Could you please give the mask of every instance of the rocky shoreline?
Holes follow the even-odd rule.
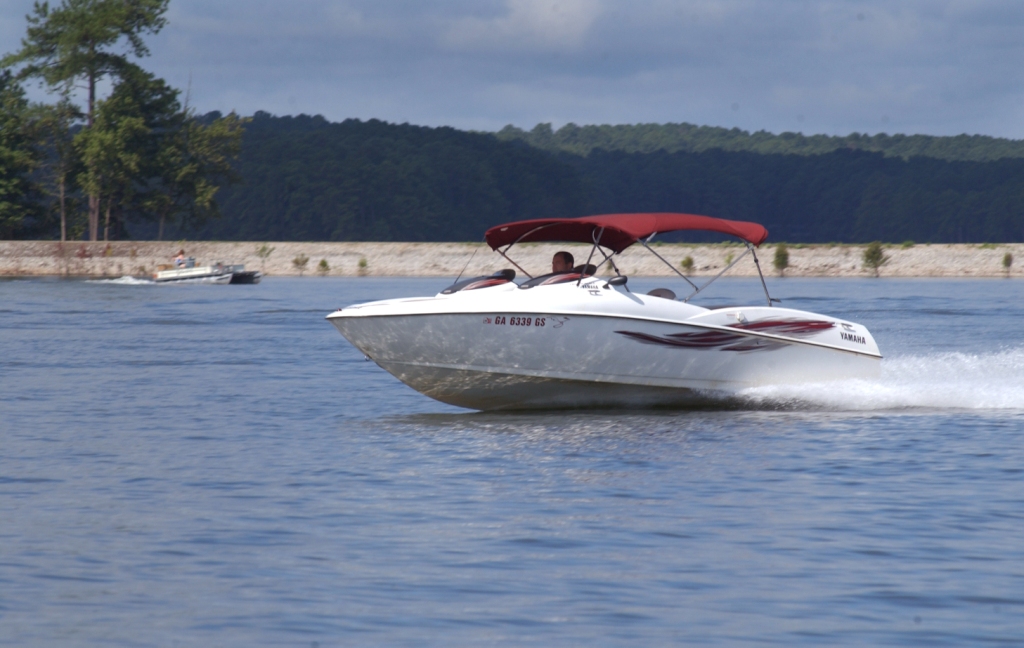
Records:
[[[0,277],[41,276],[107,278],[127,276],[150,277],[160,264],[168,264],[180,248],[202,265],[216,262],[239,263],[270,276],[442,276],[449,277],[482,275],[513,266],[483,243],[427,243],[219,242],[183,241],[171,242],[129,241],[106,243],[35,241],[0,241]],[[881,277],[1024,277],[1024,244],[897,244],[885,246],[886,263],[878,270]],[[874,277],[874,271],[863,266],[864,245],[789,245],[788,277]],[[653,248],[677,268],[686,257],[693,259],[690,274],[703,277],[716,274],[745,251],[741,245],[660,244]],[[525,244],[513,249],[512,259],[533,275],[547,273],[553,252],[568,248],[582,264],[591,249],[580,245]],[[672,271],[637,244],[615,259],[623,274],[634,276],[670,276]],[[765,275],[779,275],[773,264],[776,245],[766,243],[757,253]],[[748,254],[729,273],[740,277],[756,275],[756,267]],[[1003,267],[1006,252],[1014,257],[1009,272]],[[295,262],[307,257],[305,266]]]

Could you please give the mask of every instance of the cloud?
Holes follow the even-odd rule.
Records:
[[[459,0],[273,0],[172,0],[168,27],[152,41],[153,57],[144,63],[179,88],[192,83],[192,100],[199,109],[319,113],[336,120],[352,117],[496,130],[509,122],[528,128],[539,122],[587,123],[688,122],[773,131],[975,133],[1024,138],[1024,4],[1017,0]],[[17,43],[33,0],[0,0],[0,29],[14,30],[7,42]]]
[[[581,46],[590,28],[602,12],[601,3],[596,0],[508,0],[505,11],[499,15],[485,18],[473,16],[457,17],[441,36],[440,42],[451,49],[465,51],[551,51],[572,50]]]

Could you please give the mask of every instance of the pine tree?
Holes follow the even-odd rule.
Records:
[[[48,2],[36,1],[27,18],[29,25],[21,50],[0,59],[0,67],[20,66],[18,78],[38,78],[51,89],[66,88],[83,81],[87,91],[86,130],[93,128],[97,115],[96,85],[106,77],[120,78],[129,67],[127,56],[117,53],[123,41],[127,41],[129,53],[139,58],[150,54],[141,36],[159,32],[165,24],[164,16],[170,0],[63,0],[59,7],[51,9]],[[89,190],[89,239],[97,241],[101,195],[93,193],[102,183],[92,182]],[[91,166],[88,171],[95,181],[103,171]],[[87,165],[95,165],[101,161],[95,155],[86,161]]]
[[[0,71],[0,238],[9,238],[22,227],[26,219],[38,215],[39,210],[34,201],[36,186],[29,180],[29,175],[38,164],[39,156],[32,144],[26,121],[28,106],[23,90],[9,71]]]

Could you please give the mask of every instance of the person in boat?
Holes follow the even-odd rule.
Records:
[[[177,255],[174,259],[174,266],[178,268],[182,267],[186,264],[185,253],[184,249],[180,249]]]
[[[552,273],[559,273],[572,271],[574,262],[574,258],[572,254],[566,251],[559,251],[554,254],[552,261]]]

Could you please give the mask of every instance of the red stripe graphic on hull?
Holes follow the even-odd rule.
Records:
[[[773,350],[785,346],[784,342],[717,330],[697,332],[689,332],[658,335],[635,331],[615,331],[617,333],[642,343],[677,348],[700,349],[715,349],[740,352]],[[797,338],[804,338],[834,327],[834,322],[818,320],[768,320],[732,325],[730,328]]]

